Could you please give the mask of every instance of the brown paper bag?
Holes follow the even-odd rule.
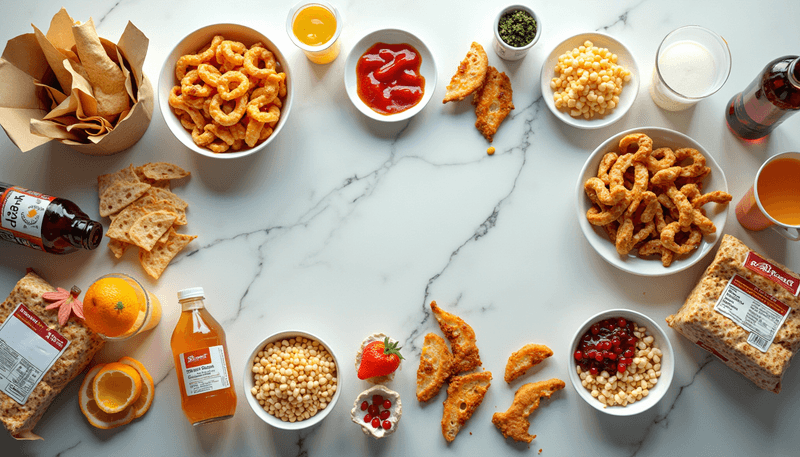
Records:
[[[129,21],[117,45],[100,37],[103,47],[111,60],[128,64],[120,66],[125,77],[124,88],[130,98],[130,107],[118,116],[99,117],[96,94],[87,78],[88,74],[75,57],[76,45],[72,29],[75,23],[63,7],[54,17],[46,35],[34,28],[36,32],[18,36],[9,41],[0,60],[0,124],[14,143],[24,152],[53,140],[58,141],[88,155],[111,155],[126,149],[136,143],[148,128],[154,105],[154,94],[151,82],[143,73],[142,69],[149,42],[148,38]],[[47,61],[58,62],[60,58],[63,65],[55,72]],[[64,121],[73,122],[65,126]]]

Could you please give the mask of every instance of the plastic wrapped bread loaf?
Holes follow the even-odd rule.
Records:
[[[19,303],[23,304],[50,328],[55,330],[71,342],[69,346],[48,371],[32,391],[25,404],[21,405],[0,390],[0,420],[12,436],[17,439],[35,439],[40,438],[31,432],[33,428],[54,399],[68,383],[81,373],[104,343],[103,339],[86,327],[83,322],[73,316],[63,327],[58,324],[57,310],[44,310],[48,303],[42,297],[43,293],[56,291],[53,287],[31,270],[18,282],[6,300],[0,304],[0,325],[7,320]]]
[[[748,378],[760,388],[777,393],[781,391],[781,379],[796,352],[800,349],[800,299],[791,289],[797,290],[800,276],[784,266],[762,256],[753,258],[751,249],[732,236],[725,234],[715,258],[678,312],[666,318],[668,325],[700,346],[716,355],[731,368]],[[734,275],[738,275],[759,289],[790,308],[785,321],[764,353],[747,342],[750,333],[735,322],[714,309],[715,305],[729,282]]]

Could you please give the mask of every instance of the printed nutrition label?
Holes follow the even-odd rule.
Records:
[[[227,388],[231,385],[228,373],[224,349],[223,345],[219,345],[180,354],[180,360],[186,394],[190,396]]]
[[[748,344],[766,353],[778,331],[785,321],[791,308],[760,289],[739,275],[734,275],[729,282],[715,305],[714,310],[725,316],[750,333],[747,340]]]
[[[23,304],[19,304],[15,310],[0,327],[0,390],[6,394],[19,404],[23,405],[44,375],[48,371],[69,345],[69,341],[56,331],[51,329]]]

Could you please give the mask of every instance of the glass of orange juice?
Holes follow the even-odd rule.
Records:
[[[328,3],[320,1],[301,2],[290,10],[287,20],[287,32],[294,44],[304,51],[308,59],[317,64],[326,64],[335,60],[339,53],[340,49],[339,37],[342,29],[342,21],[337,9]]]
[[[800,240],[800,178],[800,152],[786,152],[774,156],[767,160],[757,172],[754,184],[738,203],[736,207],[737,218],[742,226],[746,229],[756,231],[771,227],[786,238],[796,241]]]
[[[111,341],[121,341],[143,332],[153,329],[159,323],[162,312],[161,305],[157,297],[150,292],[136,279],[126,274],[120,273],[112,273],[99,277],[87,290],[83,300],[84,320],[87,326],[105,339]]]

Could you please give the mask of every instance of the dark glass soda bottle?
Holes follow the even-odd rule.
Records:
[[[12,242],[50,253],[61,254],[71,253],[79,249],[93,250],[100,244],[103,233],[102,224],[91,220],[77,205],[70,201],[0,182],[0,235],[0,239]]]
[[[764,69],[744,91],[735,95],[731,100],[726,111],[726,120],[731,130],[740,137],[747,140],[756,140],[766,136],[788,117],[800,110],[800,56],[785,56],[776,59],[769,63]]]

